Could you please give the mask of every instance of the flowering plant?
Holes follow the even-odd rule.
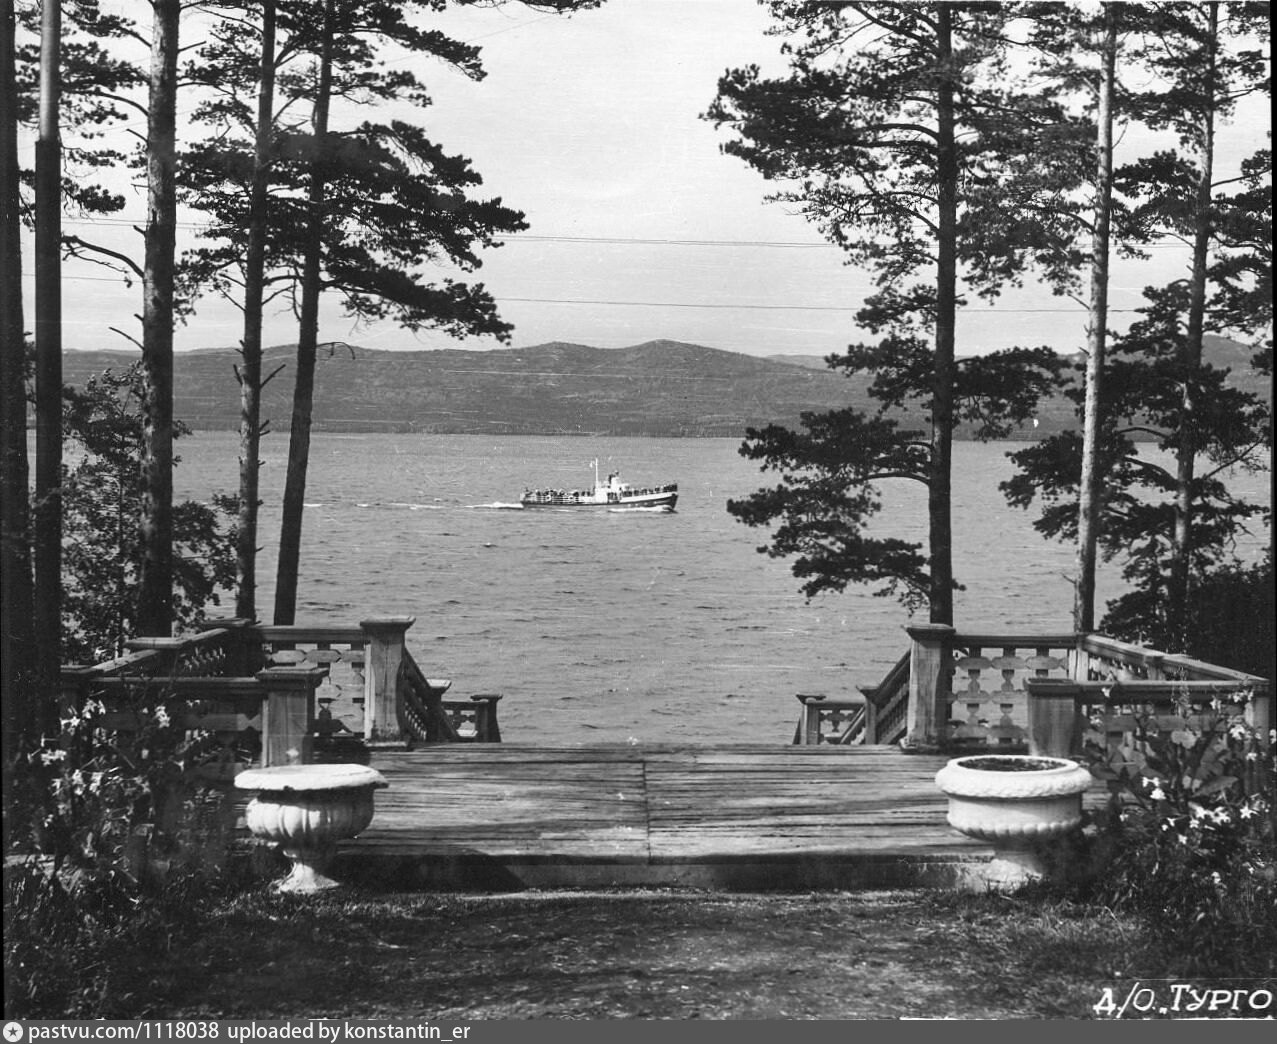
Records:
[[[1155,915],[1159,926],[1188,945],[1194,959],[1216,968],[1248,935],[1272,932],[1277,901],[1277,768],[1274,763],[1274,735],[1261,736],[1245,717],[1254,694],[1241,692],[1196,705],[1182,693],[1169,714],[1146,707],[1136,711],[1127,742],[1114,747],[1103,734],[1103,722],[1094,719],[1084,748],[1091,773],[1108,784],[1111,799],[1104,810],[1089,817],[1108,863],[1097,885],[1106,900]]]
[[[6,854],[23,857],[6,861],[4,880],[6,1010],[100,1014],[118,999],[112,990],[122,953],[181,918],[222,878],[233,807],[223,791],[193,779],[189,769],[204,761],[215,737],[185,729],[175,709],[153,693],[128,701],[86,700],[79,709],[63,714],[60,737],[18,760],[5,793]]]
[[[55,869],[67,864],[85,869],[136,877],[156,855],[172,853],[181,847],[182,835],[218,797],[190,780],[189,771],[216,747],[216,739],[206,732],[190,732],[174,724],[166,703],[139,697],[128,708],[109,710],[101,700],[92,699],[61,717],[61,738],[28,755],[15,804],[9,803],[15,819],[11,840],[16,847],[50,858]]]

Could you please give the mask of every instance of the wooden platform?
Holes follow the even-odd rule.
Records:
[[[989,847],[958,834],[945,821],[947,802],[933,781],[945,758],[902,753],[894,747],[722,746],[594,746],[546,748],[507,744],[443,744],[409,752],[375,752],[372,762],[390,784],[377,792],[375,820],[363,836],[343,844],[334,875],[369,885],[397,888],[492,891],[560,888],[683,887],[737,890],[853,889],[958,885],[993,854]]]

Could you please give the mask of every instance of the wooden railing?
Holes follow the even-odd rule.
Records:
[[[830,699],[823,695],[798,694],[802,709],[793,742],[799,745],[854,745],[867,743],[865,730],[868,704],[863,696],[844,699]]]
[[[897,744],[906,736],[911,654],[907,652],[892,668],[878,686],[861,689],[867,703],[865,742],[871,744]]]
[[[62,670],[62,707],[64,719],[88,705],[105,709],[92,720],[96,734],[143,729],[160,707],[173,726],[215,740],[196,773],[201,776],[229,780],[245,768],[328,760],[356,760],[377,747],[404,747],[411,742],[499,742],[495,695],[443,701],[449,682],[434,682],[417,692],[418,720],[429,735],[417,735],[407,727],[403,707],[410,680],[421,674],[404,645],[413,617],[379,617],[362,621],[358,627],[257,625],[243,620],[210,621],[194,634],[173,638],[148,638],[131,641],[127,655],[99,664]]]
[[[500,742],[496,705],[502,696],[494,694],[474,695],[466,702],[441,698],[451,685],[450,680],[427,678],[409,654],[405,653],[405,684],[400,686],[396,712],[401,732],[411,746],[420,743],[449,742]]]
[[[870,745],[898,743],[905,735],[909,690],[910,653],[897,662],[879,685],[871,687],[860,687],[858,696],[830,698],[824,695],[798,694],[802,708],[793,743],[804,745],[832,744],[843,745]]]
[[[1241,679],[1181,680],[1143,678],[1111,681],[1059,679],[1031,679],[1028,683],[1030,749],[1032,753],[1066,757],[1079,755],[1090,744],[1118,754],[1128,763],[1139,764],[1143,758],[1142,729],[1172,730],[1188,726],[1201,731],[1205,718],[1236,719],[1264,740],[1272,726],[1272,701],[1263,680],[1244,675]]]
[[[1146,692],[1165,705],[1173,691],[1181,696],[1200,692],[1207,701],[1220,697],[1228,701],[1246,697],[1248,719],[1266,737],[1273,718],[1271,687],[1266,679],[1184,657],[1140,647],[1095,634],[996,634],[960,631],[947,625],[925,624],[908,627],[911,649],[877,686],[861,689],[863,700],[800,696],[803,707],[794,743],[901,744],[909,748],[960,753],[994,749],[1002,752],[1080,750],[1085,723],[1097,715],[1106,721],[1112,743],[1123,743],[1130,733],[1130,703],[1113,702],[1113,693],[1130,697]]]
[[[1180,692],[1200,687],[1216,695],[1250,694],[1255,721],[1271,721],[1272,691],[1267,679],[1207,663],[1138,646],[1095,634],[1015,635],[966,633],[945,626],[928,624],[906,629],[913,640],[910,667],[909,727],[905,743],[957,752],[969,749],[1028,750],[1044,742],[1046,711],[1037,702],[1042,693],[1060,691],[1057,683],[1068,682],[1100,691],[1151,685],[1150,692],[1173,681]],[[1099,703],[1092,706],[1082,702],[1066,715],[1059,703],[1051,713],[1070,718],[1070,733],[1091,713],[1108,713]],[[1057,745],[1056,731],[1065,727],[1062,721],[1050,726],[1050,745]]]

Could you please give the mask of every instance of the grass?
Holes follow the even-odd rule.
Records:
[[[341,889],[309,897],[279,895],[260,883],[211,891],[193,888],[96,918],[71,919],[80,931],[31,947],[39,916],[6,923],[7,1018],[428,1018],[436,1020],[541,1019],[1093,1019],[1106,987],[1124,992],[1129,981],[1175,975],[1175,962],[1135,920],[1044,896],[980,896],[928,891],[789,894],[731,894],[675,891],[561,892],[502,894],[382,894]]]

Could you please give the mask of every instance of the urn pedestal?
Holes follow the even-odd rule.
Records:
[[[1082,820],[1082,796],[1093,781],[1088,770],[1074,761],[1061,758],[1024,755],[978,755],[951,759],[936,775],[936,785],[949,798],[948,823],[970,837],[992,843],[996,856],[980,875],[984,885],[1000,890],[1011,890],[1043,876],[1046,870],[1039,852],[1043,843],[1059,839],[1080,827]]]
[[[276,843],[293,864],[290,875],[274,887],[280,892],[311,893],[338,885],[326,872],[339,841],[357,836],[371,823],[374,813],[374,791],[388,785],[380,773],[366,766],[347,764],[311,764],[245,770],[234,779],[238,788],[259,791],[246,807],[245,821],[253,835]]]

